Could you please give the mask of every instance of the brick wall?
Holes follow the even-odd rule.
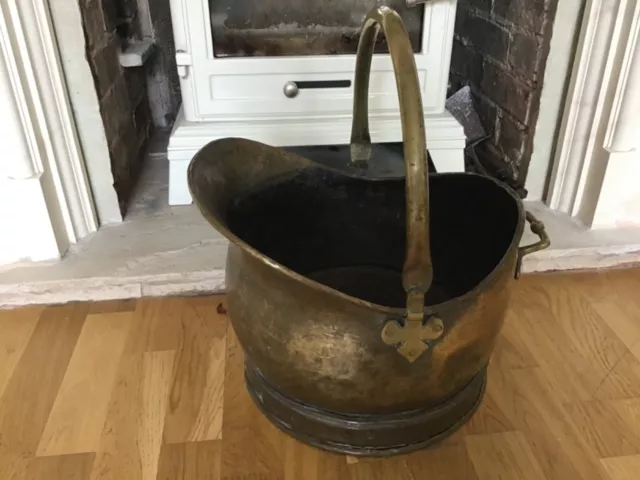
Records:
[[[146,74],[143,67],[123,69],[120,65],[118,55],[122,45],[130,39],[140,36],[138,12],[135,0],[79,0],[83,14],[83,24],[86,41],[87,57],[93,74],[96,91],[100,100],[100,110],[109,147],[115,189],[117,193],[121,209],[124,213],[133,188],[139,175],[144,149],[149,138],[152,124],[149,104],[147,97]]]
[[[496,175],[519,186],[524,185],[533,146],[533,137],[539,110],[542,85],[554,18],[558,0],[459,0],[451,67],[451,90],[455,91],[463,85],[470,85],[474,94],[474,99],[485,127],[491,135],[491,139],[478,146],[477,153],[485,167]]]

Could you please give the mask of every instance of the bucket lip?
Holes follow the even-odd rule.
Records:
[[[191,190],[191,179],[194,174],[194,166],[200,156],[196,155],[190,163],[188,170],[189,188],[193,201],[207,221],[220,233],[232,243],[257,260],[290,279],[300,282],[310,288],[334,296],[357,306],[373,310],[387,315],[398,316],[404,316],[405,308],[391,307],[367,301],[344,293],[315,281],[281,264],[250,245],[233,233],[224,223],[219,221],[216,216],[209,214],[208,210],[199,202]],[[445,172],[441,173],[430,173],[429,177],[459,177],[466,176],[473,177],[492,183],[510,196],[514,201],[518,210],[518,220],[512,240],[502,257],[491,272],[473,288],[463,294],[440,303],[432,305],[425,305],[424,309],[430,311],[440,310],[453,303],[475,298],[480,292],[485,290],[485,286],[492,282],[498,271],[511,251],[518,248],[524,230],[525,218],[525,210],[522,200],[511,188],[491,177],[471,172]],[[318,163],[304,157],[300,157],[311,164],[327,170],[335,170]],[[380,180],[389,180],[395,177],[388,177]]]

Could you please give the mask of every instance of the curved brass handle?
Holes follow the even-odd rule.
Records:
[[[365,18],[357,51],[355,79],[353,119],[351,142],[351,160],[357,164],[369,162],[371,154],[371,143],[368,116],[368,98],[370,71],[376,37],[381,27],[385,33],[394,69],[400,105],[406,177],[407,244],[403,269],[403,287],[407,295],[407,310],[406,321],[415,329],[423,326],[424,314],[424,298],[432,282],[433,274],[430,250],[429,223],[429,191],[423,106],[413,51],[409,36],[401,18],[392,8],[381,6],[371,10]]]
[[[538,251],[546,249],[550,246],[550,240],[546,232],[545,225],[529,212],[526,212],[526,219],[530,224],[530,228],[532,232],[540,237],[540,241],[534,244],[518,248],[518,257],[516,267],[515,278],[518,279],[521,273],[522,261],[525,256]]]

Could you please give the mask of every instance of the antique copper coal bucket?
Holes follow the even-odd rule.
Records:
[[[448,435],[470,418],[482,399],[487,366],[509,302],[510,291],[523,256],[550,245],[543,226],[524,211],[521,201],[509,188],[488,177],[468,173],[428,174],[422,102],[410,41],[400,17],[390,8],[380,7],[370,13],[364,23],[356,64],[354,120],[351,145],[351,164],[339,169],[247,139],[222,139],[206,145],[192,161],[187,175],[193,198],[207,220],[230,241],[226,274],[229,317],[246,355],[246,387],[263,413],[278,427],[306,443],[330,450],[357,455],[388,455],[419,449]],[[380,25],[385,31],[394,66],[401,106],[405,175],[380,177],[365,167],[371,154],[367,107],[369,74],[374,42]],[[519,248],[526,217],[541,240],[537,245]]]

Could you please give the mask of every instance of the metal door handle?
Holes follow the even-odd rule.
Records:
[[[300,90],[305,89],[320,89],[343,88],[351,88],[351,80],[317,80],[315,81],[290,81],[286,83],[283,90],[285,95],[289,98],[293,98],[297,96]]]
[[[290,98],[294,98],[298,95],[299,91],[299,88],[296,82],[290,81],[285,84],[285,85],[283,90],[286,97]]]

